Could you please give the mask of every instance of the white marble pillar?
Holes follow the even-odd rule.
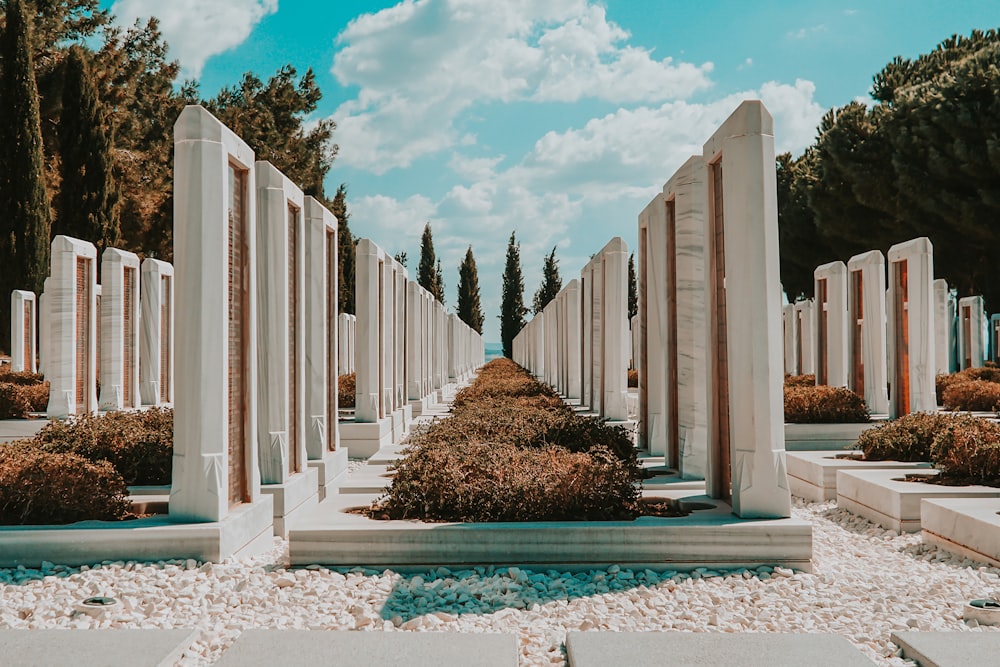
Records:
[[[580,284],[579,280],[574,278],[568,282],[564,290],[566,294],[565,304],[566,312],[566,346],[567,368],[567,398],[580,400],[582,392],[581,345]]]
[[[936,410],[933,299],[933,248],[929,239],[921,237],[891,247],[887,256],[889,293],[887,301],[887,344],[890,360],[889,371],[890,417],[897,418],[912,412],[931,412]]]
[[[709,442],[729,444],[732,507],[735,513],[742,518],[778,518],[791,516],[791,503],[785,469],[782,385],[781,312],[773,119],[760,101],[744,101],[704,145],[703,156],[709,168],[709,181],[706,238],[710,239],[705,263],[710,277],[710,331],[714,332],[709,357],[715,361],[709,389]],[[710,494],[726,497],[726,478],[709,474]],[[710,447],[710,469],[723,472],[724,452],[716,445]],[[719,339],[724,329],[725,345]],[[723,461],[714,458],[721,452]]]
[[[138,408],[141,404],[140,385],[140,265],[138,256],[133,253],[107,247],[102,255],[101,272],[102,278],[101,325],[100,393],[99,408],[106,411]]]
[[[885,292],[885,261],[881,251],[870,251],[852,257],[848,263],[848,337],[848,376],[847,387],[863,397],[870,413],[880,415],[887,415],[889,411],[887,387]]]
[[[141,400],[144,405],[165,406],[174,404],[174,322],[175,318],[174,301],[174,269],[171,264],[152,258],[146,258],[141,265],[140,285],[141,327],[139,372]]]
[[[50,393],[47,413],[50,419],[61,419],[71,416],[96,412],[97,328],[98,313],[96,275],[97,249],[90,243],[58,234],[51,243],[51,265],[49,290],[51,294],[50,317],[50,359],[46,361],[47,378],[50,382]]]
[[[380,307],[382,300],[383,265],[386,259],[384,252],[370,240],[362,239],[357,244],[356,260],[357,274],[355,301],[357,322],[356,370],[356,421],[364,423],[375,423],[388,417],[384,400],[383,370],[385,359],[383,352],[387,349],[385,330],[390,323],[385,322],[385,310]]]
[[[848,382],[847,297],[847,268],[843,261],[835,261],[816,268],[814,272],[814,285],[815,303],[813,315],[814,321],[816,384],[837,387],[846,387]]]
[[[580,319],[581,367],[581,406],[585,407],[592,411],[597,411],[593,399],[593,333],[592,322],[594,314],[593,305],[593,283],[592,268],[589,263],[581,272],[580,283]]]
[[[34,292],[22,290],[14,290],[11,295],[11,371],[16,372],[28,371],[33,373],[37,371],[36,352],[36,298]]]
[[[990,316],[989,325],[989,359],[995,363],[1000,362],[1000,314],[994,314]]]
[[[782,308],[784,365],[785,373],[794,376],[799,375],[797,349],[797,328],[795,306],[792,304],[785,304]]]
[[[984,309],[984,301],[982,296],[970,296],[959,299],[958,304],[958,325],[959,329],[958,344],[960,370],[982,367],[986,357],[985,353],[987,349],[986,338],[988,327]]]
[[[956,323],[957,303],[945,279],[936,279],[933,284],[934,294],[935,357],[935,374],[948,374],[957,370],[956,338],[957,322]]]
[[[200,106],[186,106],[174,127],[174,244],[176,300],[176,338],[173,469],[169,511],[173,521],[220,521],[233,518],[234,533],[226,537],[223,551],[231,553],[250,544],[271,543],[273,502],[261,494],[257,452],[257,406],[256,259],[254,154],[247,144]]]
[[[813,315],[814,303],[812,299],[798,301],[794,305],[795,317],[796,363],[800,375],[815,374],[815,354],[813,329],[814,325],[814,319]]]
[[[638,321],[633,327],[633,334],[639,333],[636,356],[639,384],[638,446],[649,451],[650,455],[668,457],[668,379],[672,370],[668,367],[668,352],[671,348],[668,327],[672,325],[667,318],[668,264],[667,249],[669,228],[666,201],[662,193],[658,193],[640,213],[638,219],[638,247],[636,271],[638,298]],[[677,391],[674,384],[669,390]],[[669,465],[678,463],[667,461]]]
[[[627,246],[620,237],[615,237],[596,255],[599,262],[596,266],[601,274],[600,285],[599,334],[595,334],[595,354],[603,356],[600,369],[595,368],[595,375],[600,378],[601,396],[600,417],[615,421],[628,420],[627,399],[627,339],[628,335],[627,284]],[[595,280],[595,291],[599,288]],[[599,337],[600,345],[596,344]]]

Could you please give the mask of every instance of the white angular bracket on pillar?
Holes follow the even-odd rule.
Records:
[[[889,410],[887,387],[887,360],[885,311],[885,261],[881,251],[870,251],[852,257],[847,264],[848,274],[848,388],[863,397],[871,414],[887,415]]]
[[[887,319],[887,344],[890,363],[889,373],[890,417],[897,418],[911,412],[932,412],[936,410],[933,305],[933,248],[929,239],[922,237],[890,247],[887,257],[889,290],[886,307]]]
[[[36,334],[37,325],[36,310],[36,298],[34,292],[23,290],[13,290],[11,296],[11,371],[16,372],[26,371],[33,373],[37,371]]]
[[[711,281],[710,318],[713,344],[708,357],[721,360],[714,363],[709,394],[710,487],[712,495],[725,497],[727,476],[721,466],[729,455],[733,511],[742,518],[779,518],[791,516],[791,502],[786,475],[783,431],[781,305],[779,294],[779,260],[773,119],[760,101],[745,101],[704,145],[703,156],[710,172],[706,237],[710,243],[706,262]]]
[[[46,376],[50,383],[48,413],[49,419],[60,419],[73,415],[89,414],[97,410],[96,380],[97,360],[97,249],[90,243],[58,234],[51,244],[50,321],[49,359],[46,360]]]
[[[986,358],[987,322],[983,297],[978,295],[960,298],[958,302],[958,327],[959,331],[958,340],[959,364],[960,370],[982,367]]]
[[[138,256],[133,253],[107,247],[102,255],[101,270],[102,280],[101,321],[101,337],[100,382],[101,388],[99,404],[101,410],[135,409],[141,405],[140,386],[140,281]]]
[[[818,266],[814,271],[814,283],[815,305],[813,314],[814,320],[816,369],[816,384],[837,387],[846,387],[848,370],[847,359],[847,270],[844,262],[837,261]]]
[[[253,150],[201,106],[187,106],[175,123],[174,216],[174,244],[176,279],[176,349],[183,352],[176,357],[173,473],[169,510],[172,519],[186,521],[222,521],[234,515],[245,521],[240,541],[245,544],[271,537],[272,500],[261,496],[257,451],[257,366],[255,259],[257,247],[255,228],[256,206]]]
[[[162,406],[172,405],[174,401],[174,352],[175,348],[174,325],[175,312],[174,307],[174,269],[171,264],[148,257],[141,264],[141,301],[140,382],[140,391],[143,405]]]

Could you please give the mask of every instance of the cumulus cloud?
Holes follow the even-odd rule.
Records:
[[[183,69],[183,76],[199,78],[208,58],[238,46],[248,38],[254,28],[264,17],[277,11],[279,0],[213,0],[209,2],[202,0],[116,0],[111,9],[120,25],[131,25],[137,20],[144,22],[152,15],[160,19],[160,27],[170,48],[170,57],[178,59]]]
[[[342,85],[360,87],[358,96],[335,110],[341,163],[381,174],[393,168],[409,166],[415,160],[468,142],[468,136],[455,123],[462,112],[477,104],[524,102],[572,102],[589,98],[621,104],[683,99],[709,87],[712,64],[675,63],[672,58],[656,59],[652,51],[626,44],[629,34],[607,18],[603,7],[584,0],[556,0],[540,3],[529,0],[405,0],[394,7],[355,18],[339,36],[332,72]]]

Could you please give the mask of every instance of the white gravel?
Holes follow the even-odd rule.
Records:
[[[180,664],[209,665],[247,627],[415,631],[430,630],[515,632],[521,639],[522,665],[564,665],[564,639],[568,630],[667,630],[739,632],[831,632],[843,635],[882,665],[907,665],[889,639],[892,629],[971,630],[960,618],[963,602],[1000,590],[1000,570],[957,558],[921,542],[919,535],[896,535],[826,503],[796,503],[794,514],[814,524],[814,574],[794,573],[780,568],[718,573],[708,571],[686,574],[635,572],[615,567],[576,575],[558,572],[537,573],[516,568],[433,572],[405,576],[389,571],[337,571],[316,567],[286,571],[287,545],[280,539],[266,556],[214,565],[182,560],[159,564],[109,563],[93,568],[69,568],[48,564],[43,569],[0,569],[0,628],[197,627],[202,635]],[[72,612],[74,604],[91,595],[113,596],[123,601],[122,609],[98,619]]]

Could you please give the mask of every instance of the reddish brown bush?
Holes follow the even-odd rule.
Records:
[[[0,419],[23,418],[28,417],[28,412],[32,409],[24,386],[5,382],[0,382]]]
[[[356,373],[352,373],[338,376],[338,408],[354,408],[356,404]]]
[[[171,483],[173,443],[173,409],[152,408],[133,412],[110,412],[103,415],[89,415],[62,422],[51,421],[35,436],[34,440],[44,451],[58,453],[72,453],[91,461],[109,461],[129,485],[162,485]]]
[[[862,398],[846,388],[824,386],[786,385],[784,391],[784,407],[785,423],[861,423],[869,421],[869,414]]]
[[[943,375],[937,375],[935,383],[937,403],[943,406],[945,401],[944,394],[946,389],[955,384],[976,380],[994,383],[1000,383],[1000,369],[993,365],[989,365],[978,368],[969,368],[959,372]]]
[[[964,411],[993,411],[1000,408],[1000,384],[984,380],[965,380],[949,383],[945,388],[942,395],[942,406],[949,410]]]
[[[966,415],[957,417],[936,432],[931,449],[931,458],[944,480],[952,483],[969,484],[983,484],[991,486],[1000,486],[1000,424],[987,420]]]
[[[8,371],[0,371],[0,382],[5,382],[15,384],[21,386],[31,386],[40,384],[44,381],[44,377],[38,373],[33,373],[29,371],[21,371],[15,372],[7,370]]]
[[[7,525],[63,524],[86,520],[118,520],[124,518],[130,509],[125,482],[108,462],[93,463],[73,454],[46,453],[26,445],[8,445],[0,447],[0,524]]]
[[[799,387],[808,386],[816,386],[815,375],[811,374],[800,375],[794,376],[785,374],[784,384],[786,387],[793,386]]]
[[[30,412],[47,412],[48,405],[50,385],[48,381],[38,384],[26,385],[22,387],[22,392],[29,405]]]
[[[898,419],[864,431],[855,446],[863,451],[866,459],[875,461],[888,460],[911,462],[931,461],[931,446],[937,433],[960,418],[956,416],[943,414],[912,413]]]

